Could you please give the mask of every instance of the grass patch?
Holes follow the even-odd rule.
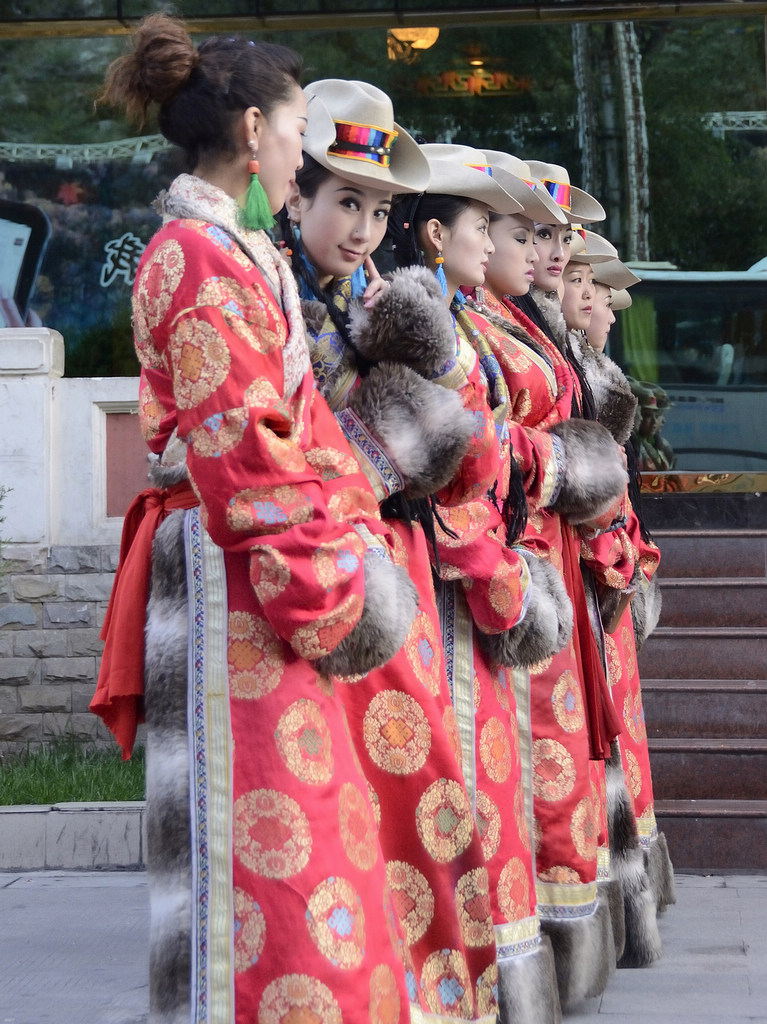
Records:
[[[130,761],[122,761],[119,750],[87,749],[74,740],[62,740],[47,748],[10,758],[0,763],[0,805],[49,804],[65,802],[102,802],[143,800],[145,796],[145,760],[143,748],[136,748]]]

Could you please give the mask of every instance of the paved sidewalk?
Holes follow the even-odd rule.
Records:
[[[146,1024],[148,1003],[147,968],[148,906],[146,876],[141,872],[33,873],[0,873],[0,1024]],[[568,1024],[741,1024],[767,1021],[767,875],[701,876],[677,875],[677,903],[661,917],[660,926],[665,956],[649,969],[615,972],[604,995],[589,1001],[565,1019]]]

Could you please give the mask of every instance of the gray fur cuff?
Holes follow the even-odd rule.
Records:
[[[625,492],[628,482],[628,475],[622,461],[622,451],[605,427],[593,421],[578,419],[571,419],[552,426],[548,432],[560,439],[564,446],[564,470],[556,500],[549,507],[576,524],[596,519],[607,511]]]
[[[569,641],[572,633],[573,617],[572,606],[560,575],[549,561],[524,549],[516,549],[524,557],[530,572],[527,608],[523,617],[513,628],[499,634],[480,634],[480,643],[493,660],[502,665],[520,667],[529,667],[560,651]]]
[[[349,310],[350,333],[357,350],[373,362],[385,360],[407,364],[426,377],[436,377],[444,365],[456,355],[456,339],[454,325],[435,275],[422,266],[395,270],[390,279],[390,286],[379,298],[371,309],[367,309],[360,303],[353,303]]]
[[[404,643],[419,605],[417,591],[405,569],[369,550],[364,558],[365,598],[361,618],[351,631],[330,654],[317,660],[317,669],[325,675],[351,676],[364,674],[386,663],[397,653]]]
[[[349,406],[372,435],[381,443],[383,455],[393,463],[402,482],[401,491],[408,498],[424,497],[437,491],[452,479],[467,449],[474,427],[472,415],[464,410],[460,396],[424,379],[406,365],[385,362],[374,367],[349,397]],[[368,461],[373,462],[376,456],[374,451]],[[391,485],[386,492],[392,493]]]

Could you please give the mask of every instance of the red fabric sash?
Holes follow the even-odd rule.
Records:
[[[610,756],[610,743],[622,730],[620,720],[615,710],[591,626],[579,564],[579,543],[572,529],[563,520],[563,572],[567,591],[572,600],[575,625],[574,648],[582,682],[589,738],[591,760],[607,760]]]
[[[89,709],[100,717],[114,735],[123,752],[123,759],[130,759],[138,725],[143,720],[144,635],[150,583],[152,543],[156,529],[172,510],[193,508],[200,502],[187,480],[164,490],[150,488],[143,491],[133,500],[125,516],[121,541],[120,556],[107,611],[100,635],[105,642],[96,690]]]

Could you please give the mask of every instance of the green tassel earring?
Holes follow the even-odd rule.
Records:
[[[248,168],[251,178],[247,193],[245,206],[240,215],[241,222],[244,227],[251,230],[270,230],[274,225],[274,218],[271,211],[267,195],[258,177],[259,163],[258,159],[251,159],[248,163]]]

